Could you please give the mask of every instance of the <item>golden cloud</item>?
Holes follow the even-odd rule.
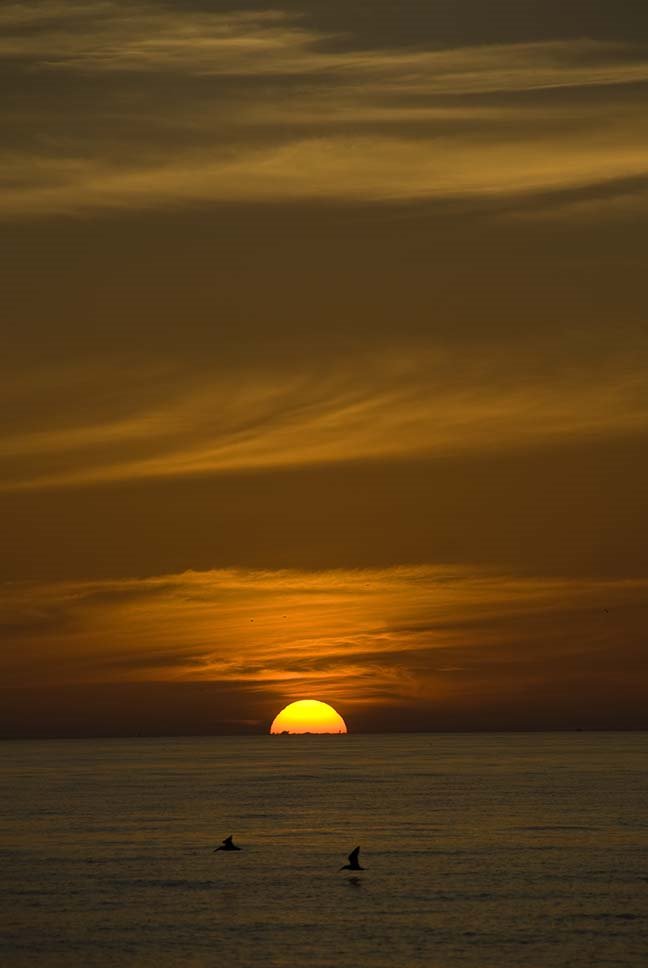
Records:
[[[179,11],[153,4],[77,3],[10,4],[0,15],[6,29],[0,45],[0,56],[17,70],[32,73],[67,71],[108,73],[102,102],[110,136],[88,140],[87,129],[95,118],[74,117],[69,104],[48,101],[48,111],[36,118],[33,100],[9,118],[18,133],[17,144],[0,160],[0,177],[5,184],[0,211],[9,217],[101,209],[189,205],[207,201],[296,201],[324,199],[383,202],[419,199],[494,198],[574,189],[647,175],[648,134],[641,104],[620,105],[608,90],[648,81],[648,61],[640,50],[627,45],[575,40],[431,50],[409,49],[350,50],[281,11],[226,13]],[[523,92],[564,90],[563,99],[594,85],[608,89],[596,115],[578,103],[512,105],[510,98]],[[159,82],[167,75],[204,78],[199,97],[185,97],[179,110]],[[36,151],[23,146],[24,126],[46,128],[58,114],[57,132]],[[304,137],[298,125],[325,129]],[[133,125],[149,136],[133,141]],[[235,78],[247,78],[246,86],[237,86]],[[419,125],[415,136],[404,126]],[[124,98],[124,83],[134,96]]]
[[[278,691],[288,699],[314,693],[352,703],[395,702],[447,694],[463,682],[467,688],[494,688],[504,670],[519,683],[561,677],[561,670],[587,654],[590,665],[620,662],[624,654],[632,655],[637,643],[639,607],[648,587],[645,580],[604,581],[519,578],[470,567],[421,565],[376,569],[314,572],[229,569],[135,580],[12,584],[0,591],[0,623],[9,646],[2,655],[3,684],[163,681],[216,681]]]
[[[193,375],[187,386],[180,375],[152,380],[150,398],[133,398],[130,412],[91,417],[92,391],[86,395],[84,409],[79,411],[75,394],[67,417],[57,384],[50,389],[57,399],[57,425],[41,426],[6,434],[2,442],[4,490],[87,484],[96,482],[217,473],[375,459],[503,450],[575,435],[607,435],[644,430],[648,424],[647,379],[639,363],[621,358],[607,361],[594,380],[591,368],[532,373],[521,356],[512,370],[513,351],[506,356],[507,377],[493,357],[490,362],[421,351],[415,362],[401,363],[396,359],[359,357],[334,364],[328,372],[270,373],[258,370]],[[108,369],[99,386],[109,387],[116,376]]]

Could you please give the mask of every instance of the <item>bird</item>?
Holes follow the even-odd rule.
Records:
[[[348,856],[349,863],[347,865],[343,865],[339,870],[350,870],[354,871],[363,870],[365,869],[358,863],[358,857],[360,848],[358,845]]]
[[[233,844],[233,838],[231,835],[222,840],[222,845],[216,848],[213,852],[224,851],[240,851],[241,848]]]

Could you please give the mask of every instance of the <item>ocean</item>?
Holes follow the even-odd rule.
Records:
[[[447,734],[22,741],[0,743],[0,963],[4,966],[151,966],[301,968],[592,968],[648,965],[648,733],[555,733],[551,734]],[[365,871],[356,876],[338,869],[357,844]],[[213,853],[213,849],[230,833],[243,849],[240,853]]]

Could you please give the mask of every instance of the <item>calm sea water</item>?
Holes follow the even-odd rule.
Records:
[[[648,965],[648,734],[579,734],[286,737],[21,742],[1,744],[0,855],[0,963],[4,966],[310,966],[465,968],[587,968]],[[337,870],[357,843],[366,869],[357,881]],[[239,854],[212,853],[212,848],[231,832],[245,849]]]

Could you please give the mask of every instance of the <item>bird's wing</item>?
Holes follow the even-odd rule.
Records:
[[[357,862],[360,849],[359,845],[349,854],[348,858],[350,863],[353,864]]]
[[[227,837],[221,842],[225,845],[231,845],[233,840],[233,836],[231,835]]]

